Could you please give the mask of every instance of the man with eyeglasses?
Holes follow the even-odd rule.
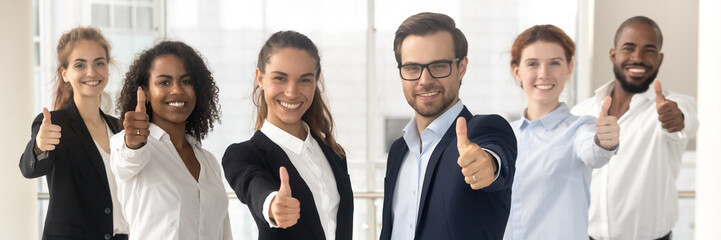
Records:
[[[389,151],[384,188],[385,192],[382,223],[381,239],[406,240],[421,239],[502,239],[510,209],[511,187],[515,170],[516,148],[516,139],[508,122],[498,115],[473,115],[464,106],[458,96],[462,79],[467,67],[467,40],[449,16],[436,13],[419,13],[408,18],[399,27],[395,34],[394,49],[404,93],[406,100],[415,111],[415,115],[403,130],[403,136],[394,142]]]

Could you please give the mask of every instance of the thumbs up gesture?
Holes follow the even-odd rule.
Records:
[[[459,117],[456,123],[457,145],[459,155],[457,163],[462,169],[462,173],[465,179],[465,182],[470,185],[472,189],[476,190],[484,188],[490,185],[494,180],[495,173],[498,167],[495,159],[488,153],[476,144],[471,142],[467,136],[467,132],[466,121],[464,117]]]
[[[676,102],[666,99],[662,92],[662,87],[661,82],[657,80],[653,83],[656,94],[656,106],[659,120],[663,128],[670,132],[674,132],[683,130],[685,128],[684,117]]]
[[[614,148],[619,144],[620,128],[617,117],[611,116],[608,115],[609,109],[612,102],[612,98],[608,95],[603,102],[601,111],[598,118],[596,122],[596,143],[601,147],[607,150],[610,150]]]
[[[137,149],[143,146],[147,141],[149,134],[149,119],[146,113],[145,102],[145,94],[143,90],[139,87],[137,91],[137,103],[135,111],[130,111],[126,112],[124,118],[123,125],[125,129],[125,143],[128,148],[133,149]]]
[[[278,191],[271,201],[269,208],[269,217],[275,221],[277,226],[284,229],[295,225],[300,217],[300,203],[297,199],[293,198],[289,183],[289,179],[287,171],[285,167],[280,167],[279,171],[281,183]]]
[[[56,145],[60,143],[61,133],[61,127],[58,125],[52,124],[51,119],[51,115],[47,108],[43,107],[43,120],[41,124],[37,135],[36,136],[36,148],[42,152],[54,150]]]

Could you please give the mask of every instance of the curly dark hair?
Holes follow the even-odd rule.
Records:
[[[206,66],[204,59],[199,53],[185,43],[177,41],[164,41],[157,44],[153,47],[142,52],[132,64],[125,76],[121,92],[117,102],[118,109],[120,112],[120,122],[124,121],[124,113],[128,111],[134,111],[137,104],[137,90],[139,86],[147,91],[149,86],[150,71],[154,59],[162,55],[171,54],[180,58],[191,77],[196,96],[196,105],[186,122],[185,132],[200,140],[204,138],[213,127],[216,120],[220,124],[220,108],[218,94],[219,90],[215,83],[211,73]],[[146,101],[146,113],[149,117],[149,122],[153,121],[152,115],[153,111],[150,103]]]

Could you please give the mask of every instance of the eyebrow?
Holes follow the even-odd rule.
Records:
[[[442,61],[452,61],[454,60],[442,59],[437,59],[427,63],[428,64],[430,64]],[[405,63],[400,64],[403,65],[417,64],[421,65],[420,63],[414,62],[407,62]]]
[[[156,79],[159,78],[164,78],[173,79],[173,77],[169,75],[165,74],[160,74],[162,75],[159,75],[155,77]],[[181,74],[180,79],[187,77],[190,77],[190,74],[188,73],[182,75]]]
[[[75,58],[74,62],[87,62],[87,60],[80,58],[76,59]],[[103,60],[105,60],[105,57],[99,57],[95,59],[94,60],[94,61]]]
[[[652,44],[647,44],[643,46],[646,48],[651,48],[658,49],[658,47],[656,45]],[[638,45],[634,43],[625,43],[621,46],[630,46],[635,47]]]
[[[270,73],[281,75],[286,77],[289,76],[288,74],[283,72],[277,71],[273,71]],[[304,74],[303,74],[299,77],[311,77],[315,76],[315,73],[306,73]]]

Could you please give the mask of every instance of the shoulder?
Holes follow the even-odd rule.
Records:
[[[510,125],[508,121],[500,115],[494,114],[490,114],[486,115],[474,115],[471,119],[467,125],[470,132],[474,129],[492,128],[499,128],[503,129],[507,128],[510,129]],[[456,129],[450,129],[454,131]]]
[[[579,115],[583,115],[592,114],[595,110],[597,104],[598,104],[594,97],[591,97],[578,103],[571,109],[571,113],[578,116]]]
[[[666,96],[665,95],[666,99],[679,103],[691,104],[695,104],[695,99],[691,96],[683,94],[672,92],[670,90]]]

